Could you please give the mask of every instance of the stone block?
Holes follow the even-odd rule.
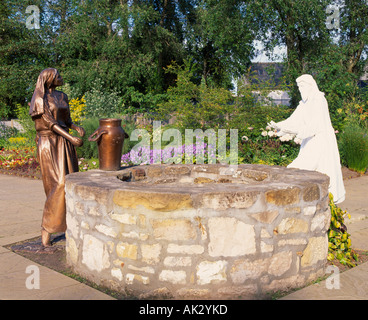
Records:
[[[162,247],[161,244],[157,244],[143,244],[141,245],[141,249],[142,261],[147,263],[150,264],[155,264],[159,262],[160,260],[160,255]]]
[[[214,261],[203,261],[197,265],[196,271],[197,279],[197,284],[202,285],[213,283],[217,283],[228,280],[227,279],[226,274],[226,269],[228,262],[223,260],[212,262]]]
[[[213,183],[215,182],[214,180],[209,178],[203,177],[198,177],[194,179],[194,183],[197,184]]]
[[[98,208],[99,207],[94,206],[92,207],[90,207],[88,211],[88,214],[92,216],[100,216],[102,215]]]
[[[296,187],[291,187],[293,188],[288,188],[284,189],[267,191],[265,194],[266,200],[269,203],[274,204],[278,206],[282,206],[291,205],[299,203],[300,199],[300,189]]]
[[[87,185],[76,185],[74,189],[74,193],[84,200],[95,200],[96,198],[95,199],[96,188],[86,184]]]
[[[186,284],[186,272],[181,270],[177,271],[169,270],[162,270],[160,274],[159,275],[159,280],[161,281],[165,281],[169,282],[173,284]]]
[[[301,219],[293,218],[287,218],[282,220],[275,230],[276,230],[278,234],[288,234],[293,233],[304,232],[304,233],[308,231],[308,222]]]
[[[147,285],[151,282],[150,281],[149,277],[135,274],[129,273],[127,273],[125,278],[125,282],[127,285],[131,285],[136,281],[137,281],[143,284]]]
[[[265,211],[260,213],[252,214],[251,216],[258,221],[262,223],[266,223],[269,224],[273,222],[279,214],[278,211]]]
[[[126,258],[134,260],[138,259],[137,258],[138,249],[137,245],[121,242],[119,242],[116,247],[116,251],[117,255],[121,258]]]
[[[146,170],[147,171],[147,175],[150,179],[151,178],[161,177],[161,176],[163,172],[163,168],[161,166],[149,165]]]
[[[265,172],[260,171],[256,170],[244,169],[246,170],[242,170],[242,176],[246,178],[251,179],[255,181],[262,181],[268,178],[268,174]]]
[[[271,252],[275,249],[274,248],[272,244],[268,244],[263,241],[261,241],[260,248],[261,248],[261,252],[264,253]]]
[[[118,268],[112,268],[111,271],[111,275],[116,278],[120,281],[124,280],[123,279],[123,275],[120,269]]]
[[[100,240],[90,235],[86,234],[83,238],[82,263],[86,265],[91,271],[95,271],[99,272],[109,267],[110,267],[109,256],[108,251],[104,243]]]
[[[74,239],[70,237],[68,237],[66,242],[67,244],[65,249],[66,251],[66,253],[70,262],[75,266],[78,261],[79,252],[78,254],[78,248]]]
[[[318,185],[310,185],[303,190],[303,200],[306,202],[310,202],[321,199],[320,198],[320,191]]]
[[[188,256],[183,257],[179,256],[167,256],[164,260],[164,265],[170,267],[184,267],[191,266],[192,262],[192,261],[191,257],[186,257]]]
[[[202,195],[200,200],[202,208],[207,208],[219,210],[226,210],[230,208],[246,209],[252,206],[257,200],[258,192],[227,192],[219,193],[210,193]]]
[[[147,267],[137,267],[132,265],[128,265],[128,269],[138,272],[142,272],[152,274],[156,273],[155,272],[155,270],[151,267],[145,266]]]
[[[281,252],[272,256],[270,259],[270,263],[268,269],[268,273],[275,276],[280,276],[282,275],[290,269],[292,262],[292,253],[293,252],[290,251],[286,252]]]
[[[321,260],[325,260],[327,259],[328,247],[328,239],[327,234],[326,236],[318,237],[313,237],[309,239],[308,244],[306,248],[303,252],[301,260],[301,266],[303,267],[307,267],[312,265],[316,263]]]
[[[192,200],[189,194],[177,193],[165,193],[145,192],[125,190],[116,190],[113,199],[114,203],[123,208],[131,208],[135,209],[137,205],[141,205],[148,209],[156,211],[162,211],[164,212],[182,209],[192,208]]]
[[[200,245],[185,245],[169,244],[167,250],[168,253],[188,254],[202,254],[204,251],[204,247]]]
[[[186,288],[182,288],[178,290],[177,289],[176,294],[180,297],[186,299],[208,299],[211,293],[212,292],[208,289],[200,289]]]
[[[308,207],[304,207],[303,210],[303,214],[308,216],[310,215],[314,215],[316,211],[316,206],[306,206]]]
[[[248,260],[236,260],[232,266],[230,272],[230,276],[234,284],[240,284],[244,283],[247,279],[255,279],[259,278],[262,274],[266,273],[269,263],[269,259],[259,259],[254,261]]]
[[[217,217],[208,219],[209,240],[210,238],[209,247],[209,253],[211,257],[224,256],[239,256],[247,254],[252,254],[256,252],[256,246],[254,226],[245,223],[234,218],[222,217]]]
[[[113,213],[110,215],[111,219],[112,219],[121,223],[125,224],[132,225],[136,224],[137,220],[137,217],[133,215],[125,213],[123,214]]]
[[[229,286],[218,289],[218,294],[225,297],[229,297],[230,298],[235,297],[239,299],[252,299],[257,293],[257,285],[253,284],[249,284],[251,285],[235,286]]]
[[[153,234],[156,239],[159,239],[175,241],[196,239],[197,233],[196,235],[196,230],[190,220],[186,219],[169,219],[165,220],[154,220],[151,222],[153,230]]]
[[[190,174],[190,170],[189,167],[185,166],[174,165],[172,166],[168,166],[164,168],[164,174],[169,175],[186,175]]]
[[[117,237],[117,233],[113,228],[102,224],[99,224],[95,226],[95,229],[101,233],[105,234],[105,235],[110,237],[115,238]]]
[[[77,239],[79,238],[79,234],[80,228],[78,220],[69,214],[67,214],[66,217],[66,222],[68,227],[68,231],[72,237],[73,236],[76,240]]]

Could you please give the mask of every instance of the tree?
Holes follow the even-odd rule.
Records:
[[[189,55],[200,69],[199,80],[203,79],[207,86],[211,83],[218,86],[230,88],[232,79],[242,75],[250,64],[251,59],[255,51],[252,45],[255,36],[253,19],[250,11],[248,7],[248,1],[241,1],[231,0],[227,1],[213,0],[198,0],[196,8],[196,13],[195,18],[188,28],[186,45],[188,50]]]
[[[41,8],[45,1],[29,1],[5,0],[0,3],[0,106],[2,110],[8,109],[7,116],[14,116],[16,104],[20,104],[25,105],[27,101],[30,101],[39,72],[48,65],[49,59],[47,44],[44,43],[44,34],[42,28],[38,29],[28,29],[26,26],[27,16],[26,9],[28,5],[36,5]],[[42,25],[45,18],[41,11],[40,16],[40,24]]]

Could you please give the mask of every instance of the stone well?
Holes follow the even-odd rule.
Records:
[[[114,172],[96,170],[68,175],[66,181],[67,222],[66,243],[67,260],[76,272],[98,284],[141,298],[210,299],[238,299],[261,298],[267,293],[301,286],[323,275],[328,249],[327,231],[330,223],[330,213],[328,205],[328,177],[319,173],[275,166],[253,165],[240,165],[234,168],[220,165],[150,165],[133,167]]]

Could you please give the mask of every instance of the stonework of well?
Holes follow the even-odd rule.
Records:
[[[330,211],[328,205],[328,176],[319,173],[275,166],[253,165],[240,165],[234,168],[220,165],[150,165],[125,168],[115,172],[95,170],[67,175],[66,182],[67,222],[66,243],[67,261],[74,271],[98,284],[141,298],[210,299],[239,299],[262,298],[265,294],[302,286],[323,275],[328,251],[327,231],[330,223]]]

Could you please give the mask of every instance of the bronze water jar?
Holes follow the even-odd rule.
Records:
[[[125,132],[121,126],[121,119],[106,118],[108,119],[99,119],[99,128],[87,139],[90,141],[97,141],[98,146],[99,164],[99,169],[107,171],[116,171],[120,169],[121,160],[123,144],[125,138],[129,138],[129,135]]]

